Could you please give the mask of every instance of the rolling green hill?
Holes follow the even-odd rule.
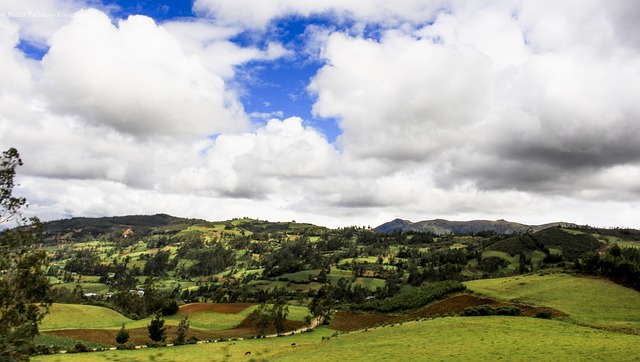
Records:
[[[618,330],[635,331],[640,332],[640,292],[633,290],[603,279],[588,277],[578,277],[563,273],[540,274],[470,281],[464,284],[472,291],[496,298],[511,301],[551,307],[568,314],[564,319],[568,322]]]

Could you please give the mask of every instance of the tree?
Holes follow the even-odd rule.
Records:
[[[148,331],[150,339],[156,342],[164,342],[166,337],[166,329],[167,329],[164,325],[165,321],[161,318],[161,314],[157,313],[152,320],[148,326]]]
[[[189,329],[188,316],[185,316],[179,323],[176,330],[176,338],[174,344],[179,345],[184,345],[186,342],[186,335]]]
[[[42,225],[37,218],[28,219],[22,215],[20,210],[27,205],[26,199],[13,196],[14,179],[17,167],[23,165],[18,152],[14,147],[2,153],[0,160],[0,225],[8,224],[16,227],[0,230],[0,361],[27,361],[34,337],[39,333],[38,325],[47,313],[50,305],[50,286],[45,274],[45,268],[48,264],[46,253],[37,247],[42,235]]]
[[[334,291],[335,288],[333,286],[325,284],[319,289],[309,305],[309,309],[313,317],[321,317],[327,320],[335,302]]]
[[[124,323],[123,323],[122,327],[118,332],[115,339],[118,344],[123,344],[128,342],[130,335],[129,331],[126,329]]]
[[[285,330],[285,326],[286,318],[289,312],[288,307],[286,304],[286,300],[280,297],[273,306],[271,312],[271,319],[276,329],[277,335],[281,335]]]
[[[263,337],[267,329],[271,322],[271,317],[268,309],[264,303],[258,307],[254,313],[254,317],[253,321],[256,329],[256,337]]]

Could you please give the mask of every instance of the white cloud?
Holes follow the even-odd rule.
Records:
[[[410,35],[389,31],[379,42],[335,34],[329,38],[324,54],[329,64],[321,69],[311,83],[310,90],[317,93],[318,99],[314,106],[314,112],[323,117],[338,117],[344,133],[340,137],[340,141],[346,152],[352,152],[363,157],[375,157],[393,160],[425,160],[436,156],[442,149],[461,142],[460,128],[485,116],[492,96],[494,77],[488,57],[471,48],[449,48],[426,39],[416,39]]]
[[[227,79],[233,78],[235,74],[234,67],[251,60],[273,60],[286,56],[291,53],[280,44],[271,41],[264,50],[253,47],[241,47],[227,39],[237,34],[240,30],[235,27],[223,27],[209,21],[196,20],[194,21],[170,21],[161,25],[179,40],[182,48],[186,54],[197,56],[208,70]]]
[[[178,41],[164,29],[156,25],[152,19],[142,16],[132,16],[114,26],[106,15],[96,10],[87,10],[76,13],[71,24],[59,30],[51,39],[51,48],[43,60],[42,86],[53,109],[63,114],[75,114],[94,124],[111,127],[120,132],[145,138],[154,135],[172,137],[199,137],[226,131],[247,129],[248,121],[235,95],[227,90],[221,77],[208,71],[197,57],[185,55]]]
[[[31,43],[36,46],[42,48],[46,48],[50,35],[72,20],[73,14],[84,6],[84,1],[76,0],[51,0],[47,1],[33,0],[3,0],[0,4],[0,12],[2,18],[6,19],[19,26],[20,32],[20,39]]]
[[[193,7],[208,19],[175,20],[161,24],[141,15],[115,21],[98,10],[83,10],[70,19],[51,23],[0,17],[0,144],[19,148],[25,162],[19,189],[32,203],[31,211],[47,219],[70,215],[107,215],[163,212],[211,219],[250,216],[274,220],[296,219],[334,226],[353,224],[374,226],[397,216],[417,220],[435,217],[463,219],[500,217],[533,224],[559,220],[605,225],[636,225],[640,147],[637,143],[640,89],[640,39],[637,35],[638,6],[633,2],[570,1],[560,4],[548,1],[490,2],[444,1],[348,2],[333,0],[309,2],[267,0],[262,2],[197,0]],[[317,116],[338,118],[342,133],[334,145],[308,124],[318,124],[317,120],[273,119],[251,125],[249,119],[283,118],[276,113],[247,115],[230,85],[238,81],[237,67],[251,62],[296,58],[276,40],[262,39],[259,46],[241,46],[229,40],[247,29],[256,37],[275,18],[296,15],[327,14],[340,26],[314,25],[305,32],[306,52],[327,61],[307,89],[317,97],[313,110]],[[42,62],[27,59],[15,46],[25,38],[52,46]],[[78,7],[77,2],[51,2],[46,9]]]
[[[274,119],[268,122],[266,126],[257,129],[255,133],[250,133],[235,135],[219,135],[208,148],[199,166],[182,170],[170,177],[167,186],[169,190],[175,191],[185,188],[206,193],[223,194],[233,197],[256,198],[263,198],[273,194],[287,194],[299,188],[303,189],[307,179],[325,178],[335,172],[335,166],[339,167],[337,153],[321,134],[309,127],[304,127],[300,118],[290,118],[283,121]]]

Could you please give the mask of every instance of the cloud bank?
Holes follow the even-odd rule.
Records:
[[[639,226],[636,215],[640,206],[640,145],[635,138],[640,131],[640,38],[634,30],[640,18],[640,6],[628,1],[509,2],[413,1],[350,3],[335,1],[261,1],[258,5],[244,1],[198,0],[194,3],[195,18],[159,22],[142,15],[114,19],[107,8],[95,8],[79,2],[58,1],[42,11],[73,11],[73,16],[50,21],[0,16],[0,145],[19,148],[25,162],[19,189],[31,202],[30,212],[48,218],[163,212],[213,219],[249,216],[275,220],[295,219],[333,226],[356,224],[374,226],[391,218],[506,218],[535,224],[559,220],[608,226]],[[289,118],[252,121],[243,104],[244,88],[237,67],[258,66],[306,56],[320,65],[305,87],[314,100],[310,108],[315,119]],[[310,18],[325,18],[323,23],[308,26],[301,50],[272,35],[276,24]],[[18,45],[28,40],[47,49],[41,60],[28,57]],[[322,119],[335,119],[341,132],[334,143],[323,134]],[[234,41],[241,34],[253,34],[254,43]],[[2,14],[18,11],[15,4],[9,4]]]

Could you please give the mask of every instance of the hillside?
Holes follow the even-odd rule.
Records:
[[[431,233],[439,235],[475,234],[484,232],[500,234],[518,234],[537,231],[556,226],[572,227],[576,224],[561,222],[557,222],[539,225],[528,225],[515,222],[510,222],[502,219],[493,221],[487,220],[457,221],[452,221],[441,219],[428,220],[416,222],[409,221],[409,220],[396,219],[378,226],[374,230],[381,233],[391,233],[397,231],[406,232],[410,231],[419,232]]]
[[[573,261],[588,252],[594,252],[602,245],[594,236],[581,233],[570,233],[560,228],[554,227],[541,230],[531,234],[513,236],[497,242],[487,247],[487,250],[492,250],[505,252],[511,255],[529,253],[537,250],[542,251],[549,255],[563,256],[566,260]]]
[[[586,314],[579,307],[590,303],[562,302],[576,288],[606,295],[619,295],[630,301],[623,287],[605,289],[588,279],[562,284],[531,297],[534,285],[553,285],[548,278],[537,284],[531,273],[578,272],[605,276],[637,288],[637,262],[640,258],[636,231],[553,227],[535,231],[533,227],[501,220],[464,222],[433,220],[440,233],[401,232],[381,233],[367,228],[351,227],[332,229],[296,221],[279,222],[242,218],[215,222],[161,215],[98,218],[77,218],[44,223],[45,249],[51,262],[47,275],[53,286],[51,296],[55,304],[41,329],[46,333],[39,345],[73,348],[76,341],[113,346],[115,335],[123,324],[131,331],[131,342],[145,345],[149,340],[146,326],[156,313],[161,312],[172,336],[187,306],[203,306],[203,311],[189,312],[190,336],[202,340],[252,337],[258,335],[257,321],[269,314],[269,333],[275,333],[277,315],[284,331],[292,331],[313,317],[325,317],[331,331],[323,327],[311,334],[314,341],[298,335],[285,345],[301,352],[305,340],[315,349],[330,343],[338,348],[341,341],[352,337],[333,338],[342,332],[371,329],[361,344],[379,343],[377,325],[406,323],[391,330],[416,332],[411,326],[451,328],[460,323],[485,329],[512,323],[514,328],[539,328],[545,331],[560,325],[530,320],[542,308],[554,308],[553,318],[569,317],[568,322],[637,332],[637,320],[617,311],[603,309],[607,316],[597,315],[593,309]],[[523,322],[502,317],[488,320],[439,319],[454,323],[448,327],[434,321],[410,322],[420,318],[461,314],[468,308],[482,308],[485,304],[510,310],[520,308]],[[531,284],[521,295],[506,298],[479,296],[481,284],[468,284],[480,279],[523,276],[513,288]],[[213,312],[229,305],[244,306],[239,314]],[[241,348],[256,351],[251,343],[273,346],[273,341],[254,340]],[[121,360],[150,359],[158,356],[126,355]],[[410,336],[415,345],[424,344],[424,335]],[[433,338],[449,340],[451,336],[434,332]],[[264,353],[270,359],[280,359],[285,355]],[[464,294],[465,285],[473,287],[475,294]],[[223,348],[206,345],[195,351]],[[276,304],[289,311],[276,314]],[[569,327],[571,333],[579,333],[581,326]],[[469,354],[483,346],[481,338]],[[487,356],[502,350],[490,349]],[[293,353],[292,358],[309,356]],[[167,357],[176,349],[166,349]],[[606,302],[610,309],[615,298]],[[511,234],[526,227],[526,232]],[[395,226],[407,223],[399,219]],[[553,342],[551,337],[539,343]],[[473,330],[463,340],[470,340]],[[188,360],[199,360],[197,354]]]

